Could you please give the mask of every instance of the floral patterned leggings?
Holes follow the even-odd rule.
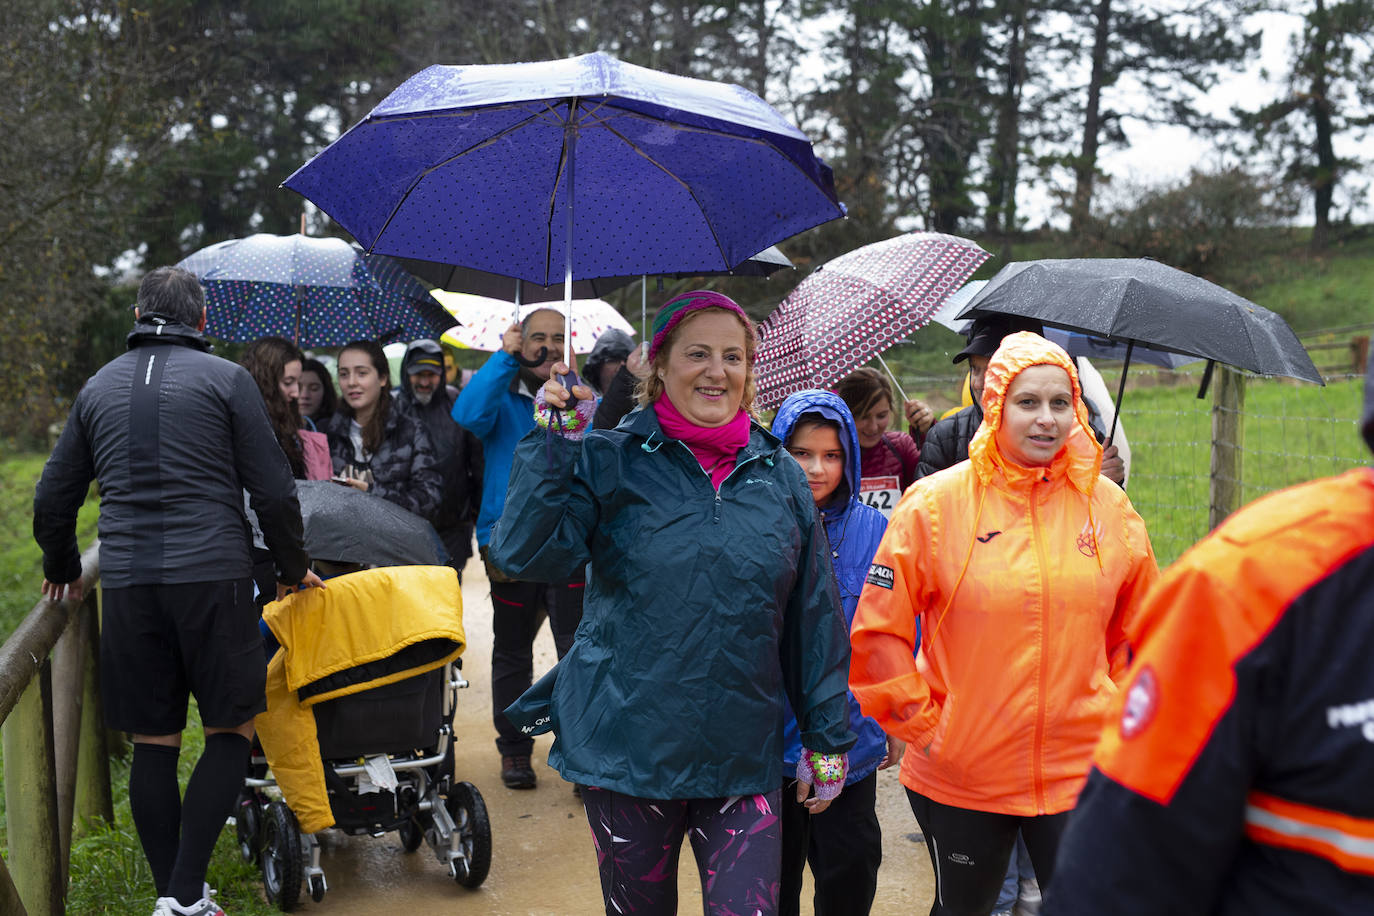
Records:
[[[764,794],[723,798],[676,800],[645,799],[587,786],[581,791],[597,853],[603,895],[607,916],[675,914],[678,900],[678,858],[684,836],[689,837],[701,877],[705,912],[711,916],[774,916],[778,905],[781,855],[780,789]]]

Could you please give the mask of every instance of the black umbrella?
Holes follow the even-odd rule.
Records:
[[[313,559],[378,566],[415,565],[444,565],[448,562],[447,550],[428,521],[382,498],[333,481],[297,481],[297,491],[305,532],[305,548]]]
[[[1264,375],[1285,376],[1325,384],[1304,348],[1283,317],[1209,281],[1149,259],[1065,259],[1009,263],[959,312],[958,319],[988,314],[1007,314],[1036,319],[1046,325],[1084,333],[1127,345],[1117,405],[1118,417],[1133,348],[1140,346],[1208,359],[1199,397],[1203,397],[1215,361]]]

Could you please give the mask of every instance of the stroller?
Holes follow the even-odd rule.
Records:
[[[284,913],[294,909],[304,888],[319,903],[328,889],[317,834],[331,826],[349,835],[397,833],[405,852],[414,852],[425,841],[459,885],[474,889],[487,878],[491,855],[490,820],[478,789],[454,777],[454,739],[451,724],[459,689],[469,686],[460,673],[464,640],[458,579],[449,566],[408,566],[371,569],[330,578],[327,588],[302,591],[267,606],[263,617],[281,646],[268,665],[267,711],[256,719],[262,751],[240,797],[236,814],[237,839],[243,859],[259,863],[267,896]]]

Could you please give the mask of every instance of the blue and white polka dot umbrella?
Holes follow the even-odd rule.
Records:
[[[421,284],[388,257],[368,254],[342,239],[259,234],[210,245],[177,264],[199,277],[206,291],[207,335],[226,341],[248,341],[271,335],[287,338],[304,347],[337,346],[362,338],[386,342],[438,337],[457,323]]]

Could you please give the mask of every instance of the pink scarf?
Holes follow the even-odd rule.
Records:
[[[709,475],[714,487],[718,489],[734,468],[738,451],[748,443],[750,431],[750,421],[747,413],[741,409],[733,419],[719,427],[702,427],[686,419],[672,403],[665,392],[653,404],[660,426],[665,434],[686,444]]]

